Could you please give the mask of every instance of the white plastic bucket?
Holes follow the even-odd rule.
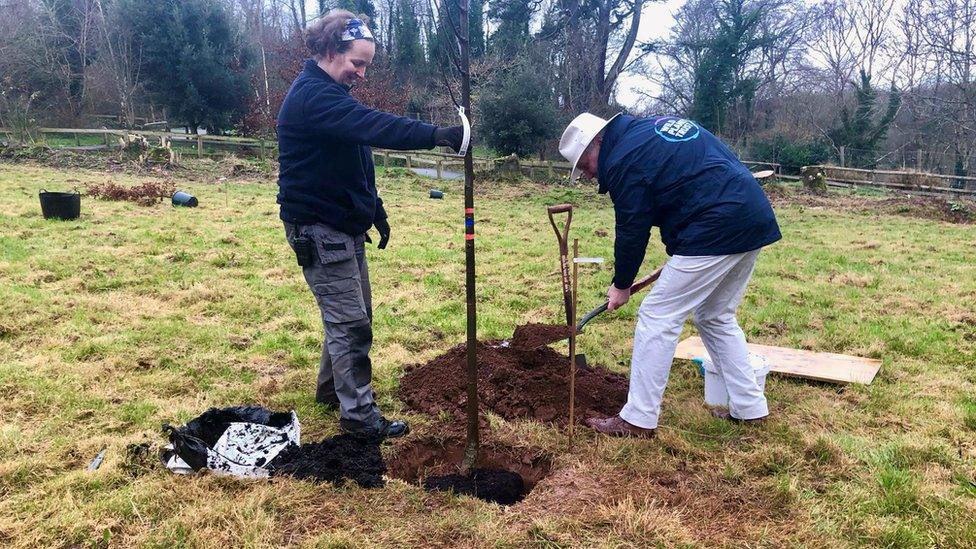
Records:
[[[707,356],[695,360],[701,365],[701,369],[704,379],[704,402],[707,407],[726,410],[729,408],[729,395],[724,378],[716,365]],[[754,353],[749,353],[749,361],[753,368],[760,391],[764,392],[765,388],[766,377],[770,370],[770,366],[765,357]]]

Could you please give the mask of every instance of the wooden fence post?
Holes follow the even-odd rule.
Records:
[[[383,165],[384,169],[388,169],[389,167],[389,153],[388,151],[384,151],[383,156]]]
[[[839,151],[839,158],[841,167],[846,167],[846,147],[844,146],[840,146]]]
[[[407,153],[405,154],[406,166],[408,169],[412,168],[411,161],[411,157],[409,153]]]
[[[440,180],[441,178],[442,180],[443,165],[443,161],[439,159],[438,161],[437,159],[436,170],[436,179]]]
[[[202,156],[203,152],[203,137],[201,134],[197,134],[197,155],[198,157]]]
[[[265,143],[263,139],[263,138],[259,140],[259,155],[262,160],[265,158]]]

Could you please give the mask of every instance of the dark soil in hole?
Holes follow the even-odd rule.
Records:
[[[471,495],[485,500],[503,504],[512,504],[522,500],[540,480],[550,473],[551,460],[534,449],[505,447],[489,441],[482,444],[478,460],[471,476],[463,476],[459,474],[465,447],[463,437],[453,435],[446,439],[422,438],[402,441],[396,445],[393,456],[390,460],[389,475],[407,482],[421,485],[428,491],[453,491],[458,494]]]
[[[318,443],[311,443],[290,447],[282,451],[268,466],[272,475],[289,475],[296,478],[339,484],[345,479],[349,479],[366,488],[380,487],[384,485],[383,476],[387,468],[380,451],[380,440],[347,434],[343,434],[327,438]]]
[[[471,496],[488,501],[505,505],[510,505],[521,501],[527,493],[521,475],[510,471],[489,469],[473,469],[468,476],[457,474],[429,477],[423,481],[423,488],[428,491],[451,491],[457,494]]]
[[[546,347],[531,350],[481,343],[478,347],[479,398],[482,408],[509,420],[523,418],[563,425],[567,423],[569,391],[569,357]],[[433,415],[446,411],[453,412],[457,418],[463,417],[466,404],[465,370],[466,366],[466,346],[462,343],[424,365],[408,367],[400,385],[399,396],[410,409]],[[628,390],[628,378],[591,365],[588,369],[578,368],[576,374],[576,418],[578,422],[590,417],[616,415],[625,402]]]
[[[516,327],[511,342],[511,346],[521,349],[532,349],[570,338],[572,328],[566,325],[556,325],[532,323]]]

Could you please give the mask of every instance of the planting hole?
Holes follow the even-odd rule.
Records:
[[[462,476],[459,472],[464,453],[464,442],[462,438],[451,438],[443,441],[427,438],[408,441],[397,447],[395,455],[388,461],[388,475],[413,484],[418,484],[428,491],[450,491],[505,505],[518,503],[550,472],[551,464],[549,459],[528,448],[508,448],[492,444],[482,445],[476,465],[470,475]]]

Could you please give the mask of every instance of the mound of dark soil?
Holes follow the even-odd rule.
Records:
[[[338,484],[345,479],[349,479],[366,488],[380,487],[384,486],[383,475],[386,471],[386,466],[380,451],[380,440],[347,434],[341,434],[321,441],[288,448],[280,453],[268,466],[272,475],[289,475],[296,478]]]
[[[890,198],[881,200],[879,206],[881,211],[891,214],[956,223],[971,223],[976,221],[976,202],[965,200],[950,201],[943,198],[931,197],[910,196],[906,197]]]
[[[502,346],[489,342],[478,345],[479,399],[482,407],[506,419],[524,418],[559,424],[567,424],[569,396],[569,357],[546,347],[530,350]],[[466,344],[461,344],[424,365],[410,366],[401,381],[399,397],[411,409],[434,415],[445,410],[463,418],[466,403],[465,371],[466,367]],[[615,415],[625,402],[628,389],[628,378],[597,367],[578,368],[576,374],[576,418],[578,422],[588,417]]]
[[[429,477],[423,482],[424,489],[428,491],[451,491],[460,495],[467,495],[504,505],[510,505],[521,501],[527,493],[523,478],[517,473],[505,470],[485,469],[473,469],[469,476],[457,474]]]
[[[523,349],[533,349],[545,345],[567,339],[571,336],[572,328],[566,325],[555,325],[547,324],[532,323],[519,326],[515,329],[511,342],[511,346]]]
[[[868,197],[832,192],[826,194],[814,193],[799,189],[786,188],[781,186],[768,185],[763,188],[773,205],[795,205],[807,207],[832,209],[867,214],[894,215],[964,224],[976,222],[976,202],[964,199],[953,200],[937,197],[903,194],[881,198],[877,197]]]

